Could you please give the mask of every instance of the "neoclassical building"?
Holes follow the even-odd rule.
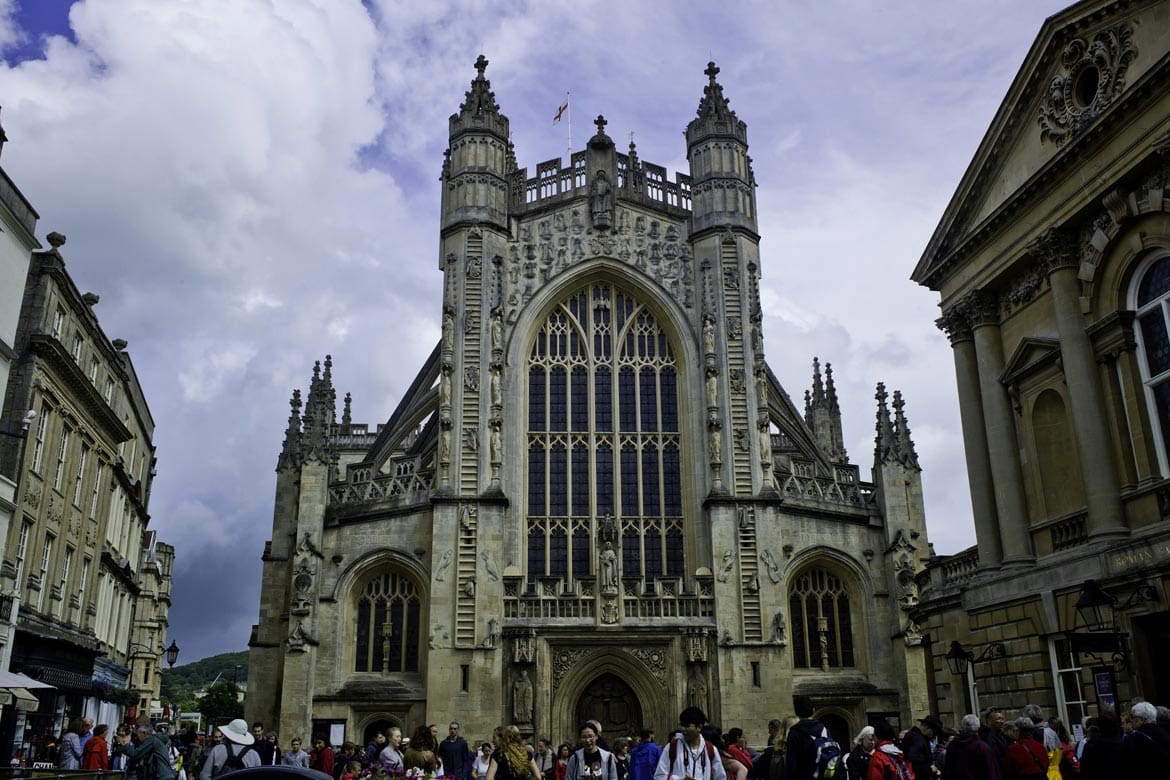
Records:
[[[1083,1],[1046,20],[914,272],[914,280],[941,294],[942,326],[953,346],[977,546],[932,563],[917,617],[935,640],[931,668],[939,710],[953,717],[990,704],[1014,710],[1031,700],[1077,724],[1083,715],[1140,696],[1161,704],[1170,702],[1170,678],[1158,659],[1170,636],[1167,581],[1170,576],[1170,341],[1170,198],[1170,2],[1162,0]],[[953,642],[976,663],[950,668]]]
[[[758,742],[768,719],[788,712],[793,693],[808,693],[842,739],[879,713],[906,722],[923,714],[929,701],[922,633],[907,617],[917,602],[917,578],[929,556],[919,467],[900,394],[879,387],[872,481],[847,459],[832,369],[816,364],[802,413],[766,364],[759,287],[762,266],[746,126],[727,105],[713,62],[686,137],[690,173],[668,178],[666,169],[617,150],[600,116],[585,149],[527,170],[519,169],[481,57],[465,100],[451,119],[443,164],[438,269],[443,276],[441,339],[388,421],[375,430],[353,422],[348,394],[339,421],[331,360],[315,368],[305,399],[296,391],[278,464],[272,538],[265,551],[259,620],[250,642],[248,717],[279,725],[280,731],[365,741],[375,729],[461,719],[469,737],[485,738],[500,722],[560,740],[589,716],[617,734],[647,725],[665,735],[685,705],[699,704],[716,723],[744,726]]]

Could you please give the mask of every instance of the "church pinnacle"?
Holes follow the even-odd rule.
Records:
[[[466,93],[464,103],[460,105],[460,117],[479,117],[485,115],[498,115],[499,109],[492,91],[490,81],[485,78],[485,71],[489,61],[481,53],[474,64],[478,74],[471,84],[471,89]]]
[[[700,101],[696,115],[701,119],[735,120],[736,116],[729,106],[729,101],[724,95],[721,85],[717,82],[716,77],[720,70],[712,60],[703,73],[709,77],[709,82],[704,89],[704,94]]]
[[[904,411],[905,402],[899,389],[894,391],[892,405],[894,409],[893,418],[887,403],[888,396],[884,383],[878,382],[875,395],[878,405],[875,444],[875,464],[895,460],[912,469],[921,470]]]
[[[812,390],[805,393],[805,420],[815,436],[819,446],[832,462],[840,463],[847,462],[848,458],[844,447],[840,409],[832,376],[831,364],[825,363],[825,380],[822,380],[819,358],[813,357],[813,381]]]

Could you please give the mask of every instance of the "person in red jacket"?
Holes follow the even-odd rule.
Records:
[[[332,749],[328,746],[323,738],[319,736],[314,739],[313,745],[313,749],[310,754],[310,768],[332,776],[334,768],[334,754]]]
[[[1027,717],[1022,717],[1014,721],[1020,733],[1017,740],[1008,747],[1004,759],[1004,780],[1046,780],[1049,762],[1048,754],[1043,744],[1037,740],[1038,730],[1031,719]]]
[[[878,742],[869,761],[865,780],[916,780],[913,770],[900,749],[894,743],[895,732],[893,727],[885,718],[879,718],[874,724],[874,736]]]
[[[92,736],[87,740],[83,751],[81,769],[86,770],[97,770],[106,771],[110,770],[109,761],[109,749],[105,736],[109,727],[105,724],[100,724],[93,728]]]

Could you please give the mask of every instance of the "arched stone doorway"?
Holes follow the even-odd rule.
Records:
[[[392,726],[399,726],[401,725],[388,719],[383,718],[371,722],[364,727],[363,732],[363,741],[360,746],[362,748],[374,741],[375,734],[384,733]]]
[[[852,738],[850,725],[844,717],[834,712],[827,712],[822,714],[819,718],[831,735],[842,747],[842,751],[847,751],[850,747]]]
[[[606,738],[612,745],[612,740],[619,736],[625,736],[636,733],[643,727],[643,709],[637,695],[629,685],[612,673],[606,673],[598,676],[587,685],[579,697],[576,708],[576,723],[580,724],[587,720],[599,720]]]

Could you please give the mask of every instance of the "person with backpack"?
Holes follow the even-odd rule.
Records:
[[[697,707],[691,706],[684,709],[679,716],[681,734],[674,737],[661,755],[654,773],[654,780],[728,780],[721,758],[716,754],[715,747],[702,738],[702,729],[707,721],[705,714]]]
[[[598,745],[601,730],[594,723],[587,721],[579,727],[580,748],[573,753],[568,762],[566,773],[566,780],[617,780],[617,763],[612,753]]]
[[[800,720],[788,732],[785,754],[785,776],[791,780],[829,780],[833,778],[843,778],[845,774],[844,758],[840,746],[830,735],[823,723],[812,717],[815,710],[810,697],[797,695],[793,698],[795,713]]]
[[[918,780],[931,780],[935,775],[932,768],[934,760],[932,742],[943,735],[944,728],[943,724],[937,716],[929,715],[918,721],[918,725],[909,729],[902,739],[901,746],[906,759],[911,765]]]
[[[901,749],[894,743],[895,733],[894,727],[884,718],[878,718],[874,723],[874,736],[877,741],[877,745],[870,759],[865,780],[915,780],[914,772],[905,758]]]
[[[224,739],[209,751],[200,773],[199,780],[212,780],[222,774],[247,767],[261,766],[261,758],[252,747],[255,741],[246,721],[240,718],[218,728]]]

